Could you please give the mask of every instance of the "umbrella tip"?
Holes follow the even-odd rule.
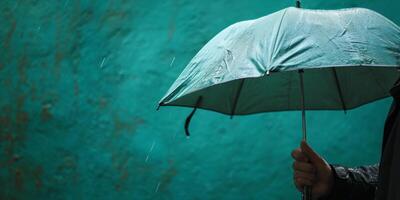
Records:
[[[157,112],[160,108],[160,107],[165,105],[165,103],[164,102],[160,102],[157,106],[156,110]]]
[[[296,0],[296,8],[301,8],[301,4],[300,0]]]

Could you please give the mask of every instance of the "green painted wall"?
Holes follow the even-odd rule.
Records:
[[[166,1],[146,0],[85,1],[80,0],[40,1],[36,0],[1,0],[0,8],[0,199],[209,199],[295,199],[300,197],[292,183],[290,151],[297,146],[301,137],[300,113],[286,112],[260,114],[230,119],[224,115],[200,110],[191,123],[192,137],[186,140],[183,130],[183,121],[191,109],[179,108],[162,108],[156,113],[156,104],[195,53],[215,34],[236,21],[256,18],[292,5],[293,1],[252,0],[246,1],[211,0],[170,0]],[[340,112],[309,112],[308,119],[311,145],[331,162],[349,165],[358,165],[378,162],[384,119],[391,99],[385,99],[344,114]],[[304,8],[321,8],[328,9],[358,6],[372,8],[400,24],[399,1],[381,0],[355,0],[349,1],[303,0]]]

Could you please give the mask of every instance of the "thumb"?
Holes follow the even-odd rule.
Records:
[[[302,141],[300,146],[303,153],[310,159],[311,163],[315,164],[318,167],[324,166],[325,165],[325,161],[308,145],[305,141]]]

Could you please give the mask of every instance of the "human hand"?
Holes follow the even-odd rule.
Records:
[[[315,199],[329,195],[332,189],[334,181],[333,174],[332,170],[329,164],[321,157],[304,141],[302,141],[299,148],[293,150],[291,154],[295,161],[293,162],[294,176],[294,183],[297,189],[302,193],[304,186],[308,186],[312,187],[312,198]]]

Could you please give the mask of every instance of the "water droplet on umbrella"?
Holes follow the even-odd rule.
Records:
[[[175,56],[174,56],[170,64],[171,68],[175,60]]]

